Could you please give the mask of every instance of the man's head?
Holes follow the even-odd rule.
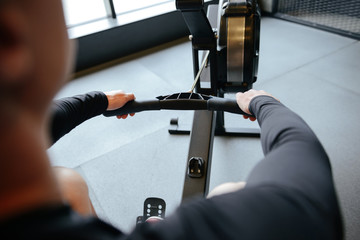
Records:
[[[6,104],[23,111],[29,111],[38,114],[43,114],[54,95],[62,85],[68,74],[72,63],[72,51],[68,37],[63,14],[61,0],[0,0],[0,116],[5,114],[1,106]]]
[[[0,219],[46,204],[59,204],[61,200],[52,170],[45,152],[46,146],[46,130],[43,126],[46,111],[53,97],[63,83],[70,64],[70,46],[64,21],[61,0],[0,0],[0,132]]]

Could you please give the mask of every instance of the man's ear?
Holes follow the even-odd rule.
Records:
[[[32,61],[31,50],[28,35],[30,33],[29,26],[24,15],[21,10],[13,6],[5,6],[0,11],[0,82],[1,86],[11,86],[18,85],[25,80],[24,78],[28,73],[30,69]]]

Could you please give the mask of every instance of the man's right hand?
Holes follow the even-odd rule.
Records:
[[[265,96],[269,96],[274,98],[272,95],[262,90],[256,90],[252,89],[243,93],[242,92],[238,92],[236,95],[236,99],[238,106],[239,104],[240,109],[246,113],[251,114],[250,110],[249,109],[249,105],[251,101],[254,97],[263,95]],[[251,121],[255,121],[257,119],[254,117],[250,117],[243,115],[244,118],[247,119],[249,118]]]

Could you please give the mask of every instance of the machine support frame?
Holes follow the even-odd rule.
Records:
[[[168,130],[172,134],[186,134],[191,133],[189,150],[186,169],[182,199],[183,201],[193,196],[198,195],[206,196],[209,190],[211,165],[214,138],[215,134],[219,135],[257,137],[261,136],[260,135],[259,129],[226,129],[224,126],[224,112],[220,111],[216,112],[206,111],[194,111],[193,125],[191,132],[178,126],[176,119],[171,121],[173,128]],[[203,94],[224,97],[224,92],[220,87],[221,81],[224,81],[219,74],[218,69],[224,67],[223,61],[226,59],[217,48],[217,35],[214,26],[217,23],[218,7],[214,8],[208,10],[208,17],[205,13],[203,7],[203,0],[176,0],[176,8],[180,10],[189,29],[191,34],[189,38],[192,42],[192,49],[194,76],[196,76],[199,70],[199,51],[210,51],[208,65],[203,71],[195,88],[195,92]],[[201,88],[201,82],[210,82],[210,88]],[[194,170],[199,174],[192,174]]]

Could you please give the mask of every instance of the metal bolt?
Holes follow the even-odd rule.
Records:
[[[229,3],[230,2],[227,2],[223,4],[222,9],[226,9],[228,7]]]

